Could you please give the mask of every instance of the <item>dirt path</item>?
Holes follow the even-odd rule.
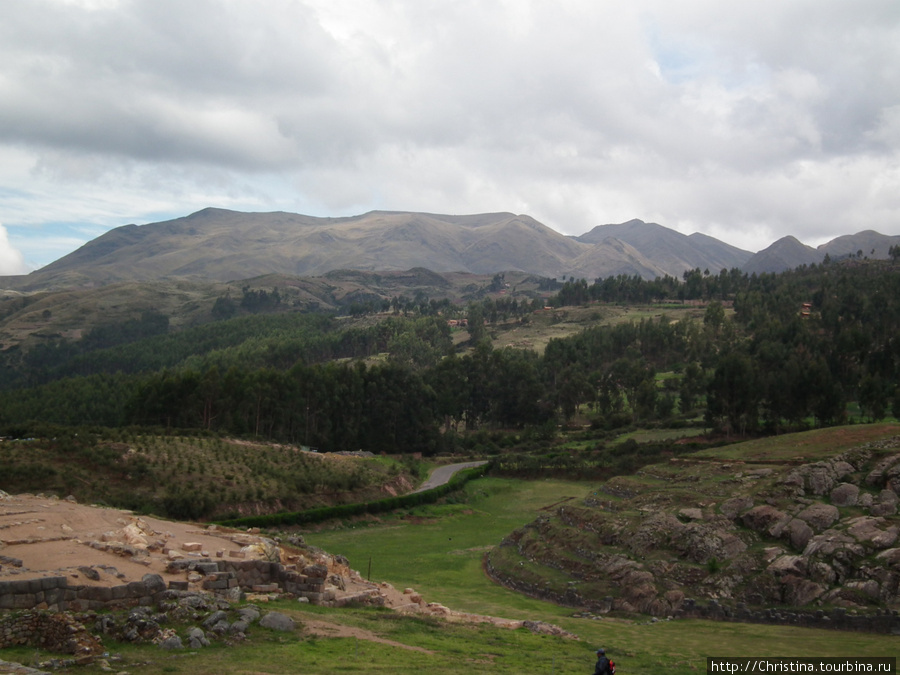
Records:
[[[459,471],[465,469],[485,465],[488,461],[476,461],[442,466],[434,469],[429,477],[421,487],[414,491],[414,493],[425,491],[445,484]]]
[[[408,650],[434,655],[433,651],[420,647],[408,645],[381,637],[373,632],[361,628],[348,626],[305,617],[301,619],[306,633],[317,637],[332,638],[352,637],[362,640],[374,642]]]

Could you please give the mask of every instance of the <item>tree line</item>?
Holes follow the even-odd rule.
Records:
[[[94,350],[54,365],[33,363],[26,354],[17,386],[0,393],[0,426],[21,425],[30,419],[65,424],[140,425],[204,429],[232,434],[249,434],[327,449],[433,453],[446,448],[461,430],[552,428],[581,414],[606,427],[702,416],[707,425],[733,435],[845,422],[850,410],[871,421],[900,412],[900,273],[889,261],[849,261],[811,266],[780,274],[750,275],[727,270],[715,275],[693,270],[680,280],[669,277],[652,281],[626,277],[565,283],[550,303],[668,301],[698,298],[707,302],[702,320],[649,319],[612,326],[594,326],[570,337],[550,340],[543,355],[510,348],[494,349],[485,337],[486,322],[521,319],[519,307],[492,300],[469,304],[469,350],[456,352],[445,317],[438,314],[393,316],[366,327],[346,329],[328,315],[284,314],[241,317],[175,333],[155,335],[111,348]]]

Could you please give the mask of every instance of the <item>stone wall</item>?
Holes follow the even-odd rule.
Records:
[[[319,604],[335,601],[334,591],[324,589],[328,570],[324,565],[309,565],[301,570],[274,562],[256,560],[242,561],[179,560],[170,562],[168,569],[170,573],[185,573],[185,581],[170,581],[169,588],[188,591],[190,578],[204,589],[219,595],[225,595],[230,591],[249,593],[287,593],[308,599],[310,603]],[[42,609],[55,612],[96,610],[153,605],[167,588],[163,578],[156,574],[145,574],[142,580],[116,586],[69,585],[67,578],[63,576],[24,580],[0,581],[0,610],[19,610]]]
[[[794,609],[777,608],[761,609],[752,609],[740,602],[733,607],[723,605],[714,600],[704,604],[699,604],[690,599],[686,599],[676,614],[680,618],[696,618],[781,625],[794,625],[813,628],[823,628],[900,635],[900,613],[894,610],[885,609],[871,613],[856,613],[843,608],[798,611]]]
[[[163,578],[155,574],[146,574],[142,580],[111,587],[80,585],[69,585],[67,577],[50,577],[26,580],[13,580],[0,582],[0,610],[31,609],[46,609],[52,611],[76,611],[153,604],[156,595],[166,589]]]
[[[22,613],[16,612],[0,617],[0,649],[16,646],[31,646],[57,653],[73,654],[78,658],[90,659],[103,652],[103,646],[86,628],[69,614],[36,611]]]
[[[227,560],[217,562],[219,569],[218,574],[233,575],[239,587],[246,591],[255,592],[283,592],[306,598],[314,605],[333,601],[335,597],[334,592],[325,590],[325,583],[329,570],[323,565],[308,565],[301,571],[291,566],[286,566],[279,563],[262,561],[237,561]]]
[[[710,599],[705,605],[687,597],[672,614],[672,618],[689,618],[780,625],[794,625],[813,628],[823,628],[900,635],[900,612],[887,609],[871,613],[857,613],[841,608],[808,611],[780,608],[752,609],[742,602],[732,607]],[[612,596],[589,601],[571,587],[565,594],[557,593],[502,573],[492,565],[487,556],[483,562],[486,574],[497,583],[527,595],[566,606],[581,608],[600,613],[607,613],[616,609],[616,601]]]

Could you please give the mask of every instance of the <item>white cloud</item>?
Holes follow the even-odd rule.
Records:
[[[0,223],[0,275],[12,275],[23,274],[28,271],[22,254],[10,243],[7,232],[4,226]]]
[[[34,0],[5,7],[0,44],[0,218],[36,261],[26,229],[80,221],[97,229],[183,214],[208,205],[340,215],[382,207],[462,213],[503,210],[525,212],[566,233],[578,234],[595,225],[638,217],[687,231],[700,230],[755,251],[788,233],[810,243],[868,226],[895,235],[900,227],[897,181],[900,161],[900,4],[893,0],[764,0],[743,6],[715,1],[507,0],[389,0],[273,0],[263,3],[204,0]]]

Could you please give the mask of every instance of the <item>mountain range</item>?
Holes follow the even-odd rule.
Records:
[[[686,270],[697,268],[714,272],[735,267],[751,273],[777,272],[804,264],[821,262],[827,254],[833,258],[861,254],[886,259],[889,247],[900,243],[900,236],[885,236],[871,230],[844,236],[814,249],[789,236],[755,254],[702,234],[685,235],[664,226],[635,219],[621,224],[600,225],[579,236],[565,236],[528,216],[509,213],[450,215],[411,212],[375,211],[353,217],[327,218],[282,212],[250,213],[208,208],[187,216],[163,222],[117,227],[50,264],[26,276],[0,278],[2,286],[24,290],[68,286],[93,286],[125,281],[189,278],[223,281],[247,279],[269,274],[320,276],[335,270],[392,271],[421,267],[437,272],[466,272],[478,274],[518,271],[550,278],[584,278],[590,280],[625,274],[651,279],[666,275],[681,277]]]

